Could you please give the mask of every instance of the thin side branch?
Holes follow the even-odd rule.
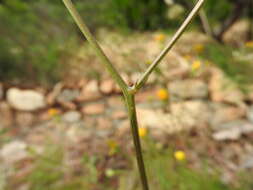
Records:
[[[162,60],[171,49],[184,32],[185,31],[187,27],[193,19],[196,14],[197,14],[199,10],[202,6],[205,0],[199,0],[189,15],[185,20],[173,37],[171,40],[161,53],[153,62],[146,71],[136,83],[134,87],[135,91],[139,90],[145,83],[149,76],[156,67]]]
[[[203,27],[205,33],[210,36],[213,36],[213,32],[207,16],[205,11],[203,10],[205,9],[201,9],[199,12],[199,16]]]
[[[128,87],[127,85],[118,72],[114,67],[111,62],[105,54],[99,45],[96,40],[91,33],[85,23],[82,19],[80,15],[74,6],[71,0],[63,0],[64,3],[70,13],[83,34],[86,38],[90,44],[93,48],[97,55],[101,60],[101,61],[104,65],[111,75],[112,77],[119,86],[124,94],[127,94]]]

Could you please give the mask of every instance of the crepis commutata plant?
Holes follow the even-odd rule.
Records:
[[[83,34],[92,47],[97,56],[100,58],[100,61],[107,70],[115,82],[120,88],[124,97],[128,112],[132,134],[134,144],[136,153],[136,157],[138,165],[139,172],[143,190],[149,190],[148,181],[145,168],[142,152],[139,134],[138,131],[138,125],[136,113],[135,98],[135,94],[143,87],[145,83],[148,79],[150,75],[167,54],[172,48],[184,32],[190,23],[201,8],[205,0],[199,0],[194,7],[185,20],[174,35],[169,42],[162,51],[150,65],[147,69],[135,83],[133,86],[128,86],[119,73],[115,68],[112,63],[109,59],[105,54],[90,31],[78,12],[71,0],[63,0],[63,2],[73,18]]]

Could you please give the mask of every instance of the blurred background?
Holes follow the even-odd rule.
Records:
[[[0,190],[74,190],[78,189],[91,190],[137,190],[141,189],[129,124],[121,93],[106,71],[81,33],[61,1],[39,0],[0,0]],[[146,85],[136,96],[140,135],[151,189],[162,190],[196,190],[200,189],[215,190],[251,190],[253,186],[252,178],[253,158],[253,6],[252,0],[206,0],[206,3],[182,37],[151,76]],[[161,51],[194,6],[196,0],[72,0],[107,55],[128,84],[133,84]]]

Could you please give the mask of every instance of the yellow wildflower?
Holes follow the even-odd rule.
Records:
[[[179,151],[181,150],[174,152],[174,156],[176,160],[181,161],[185,160],[186,159],[186,155],[184,151]]]
[[[248,48],[253,48],[253,41],[249,41],[245,43],[245,46]]]
[[[201,61],[197,60],[196,60],[192,63],[191,67],[193,72],[194,71],[198,71],[196,70],[200,69],[201,65],[202,65]]]
[[[204,45],[202,44],[197,44],[193,46],[193,50],[197,53],[202,53],[204,50]]]
[[[167,37],[163,34],[161,33],[154,36],[155,41],[162,42],[164,42],[166,38]]]
[[[142,138],[146,136],[148,132],[147,129],[148,128],[141,127],[138,129],[139,135],[141,138]]]
[[[116,141],[114,140],[109,140],[108,139],[107,144],[109,148],[109,154],[110,156],[115,154],[118,150],[118,145]]]
[[[161,90],[160,88],[157,92],[157,95],[160,100],[168,100],[169,96],[168,90],[163,88]]]
[[[50,108],[48,111],[48,115],[52,117],[58,115],[59,114],[59,110],[55,108]]]

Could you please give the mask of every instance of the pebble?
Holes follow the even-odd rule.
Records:
[[[62,119],[64,122],[71,123],[75,123],[80,121],[81,119],[81,113],[77,111],[69,111],[67,112],[62,115]]]
[[[90,115],[94,115],[103,114],[105,111],[105,105],[101,103],[91,103],[93,104],[88,104],[83,107],[82,112],[85,114]]]
[[[110,79],[106,80],[105,80],[101,82],[100,88],[101,92],[105,94],[109,94],[113,92],[115,86],[113,81]]]
[[[4,162],[10,164],[20,161],[24,159],[28,156],[28,154],[26,150],[27,149],[27,145],[26,143],[22,141],[16,140],[4,145],[2,149],[0,151],[0,158],[2,158]]]
[[[208,94],[208,88],[207,84],[200,80],[190,79],[186,80],[179,80],[169,83],[169,92],[171,96],[172,100],[175,100],[180,99],[178,100],[185,99],[198,99],[207,98]]]
[[[39,109],[43,108],[46,106],[45,99],[44,95],[40,93],[33,90],[21,90],[16,88],[12,88],[7,91],[7,100],[10,105],[14,108],[21,111],[35,111]]]

